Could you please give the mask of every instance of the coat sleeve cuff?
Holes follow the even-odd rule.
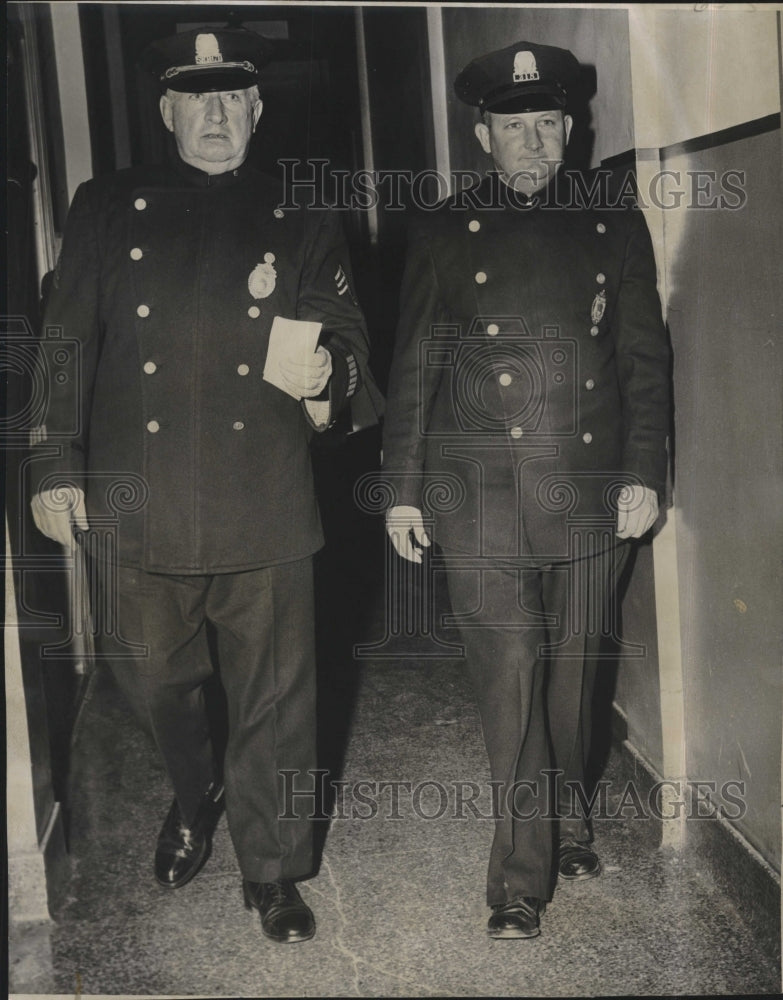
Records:
[[[337,414],[356,394],[362,384],[359,362],[351,346],[334,334],[325,345],[332,358],[332,374],[328,383],[328,396],[333,415]]]
[[[356,394],[362,384],[358,361],[351,347],[336,335],[330,335],[324,345],[331,355],[332,365],[332,373],[323,391],[313,399],[303,400],[303,408],[309,424],[317,431],[323,431],[332,425],[343,408]]]
[[[623,466],[624,470],[638,477],[642,484],[655,492],[661,505],[665,502],[667,487],[668,453],[666,449],[645,449],[636,447],[630,454],[626,454]]]

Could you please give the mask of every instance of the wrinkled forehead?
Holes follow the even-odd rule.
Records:
[[[257,85],[247,88],[228,88],[224,90],[195,90],[187,91],[167,89],[165,95],[170,101],[181,104],[189,101],[192,97],[200,95],[207,98],[215,97],[220,100],[224,100],[234,95],[238,95],[244,99],[249,106],[258,102],[260,98]]]
[[[540,120],[549,120],[553,119],[558,122],[563,122],[565,118],[564,112],[559,109],[547,109],[538,111],[524,111],[505,113],[500,113],[493,111],[487,111],[483,113],[491,122],[501,125],[508,122],[515,121],[521,121],[526,123],[533,124]]]

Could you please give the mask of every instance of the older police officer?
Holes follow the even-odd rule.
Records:
[[[242,872],[245,904],[260,910],[263,933],[279,943],[307,940],[315,933],[314,917],[294,885],[312,869],[311,822],[283,801],[280,771],[306,772],[315,766],[314,669],[312,556],[323,543],[308,446],[312,433],[330,426],[340,409],[366,391],[368,346],[364,322],[350,287],[350,267],[338,217],[329,211],[282,210],[283,189],[247,164],[248,145],[262,113],[258,71],[269,58],[269,42],[246,29],[201,29],[156,42],[143,60],[161,82],[160,112],[177,148],[166,166],[132,168],[82,185],[73,201],[46,314],[45,325],[62,329],[64,338],[47,345],[52,372],[61,370],[56,351],[78,351],[77,377],[53,378],[49,411],[33,464],[37,493],[32,502],[38,528],[65,545],[73,542],[72,528],[116,523],[116,551],[99,553],[104,586],[119,595],[119,626],[104,638],[116,676],[153,734],[176,793],[158,840],[154,868],[158,882],[169,889],[184,886],[205,863],[223,792],[231,835]],[[223,775],[214,760],[201,687],[212,671],[205,625],[212,622],[228,705],[229,734]],[[305,354],[283,351],[272,382],[263,377],[274,317],[323,324],[318,345]]]
[[[579,63],[568,50],[523,41],[473,60],[455,80],[456,95],[481,113],[474,134],[497,170],[474,189],[452,199],[411,228],[384,437],[384,470],[397,498],[387,513],[387,529],[400,556],[418,563],[431,542],[422,512],[431,497],[435,537],[442,550],[448,585],[476,694],[493,778],[501,792],[488,874],[489,934],[495,938],[533,938],[556,879],[588,879],[600,873],[585,810],[584,769],[590,734],[590,707],[604,604],[628,551],[627,539],[640,537],[654,524],[666,478],[669,352],[656,287],[656,269],[647,228],[639,211],[589,204],[561,167],[573,120],[566,110],[579,76]]]

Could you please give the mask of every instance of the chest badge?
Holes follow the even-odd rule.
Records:
[[[252,296],[256,299],[266,298],[272,294],[276,285],[277,273],[274,267],[275,256],[271,253],[265,253],[263,262],[256,265],[248,277],[248,288]]]
[[[600,322],[604,315],[606,306],[606,290],[601,290],[594,298],[591,308],[591,319],[594,325]]]

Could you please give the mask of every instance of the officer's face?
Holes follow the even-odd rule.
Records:
[[[253,87],[248,89],[199,94],[168,91],[160,100],[160,110],[166,127],[174,134],[179,154],[184,161],[210,174],[218,174],[234,169],[244,161],[251,138],[262,109],[257,89]]]
[[[484,151],[491,155],[500,174],[507,183],[525,194],[530,194],[544,187],[554,176],[561,165],[572,124],[572,118],[559,110],[509,114],[488,114],[489,123],[481,122],[476,125],[475,133]]]

